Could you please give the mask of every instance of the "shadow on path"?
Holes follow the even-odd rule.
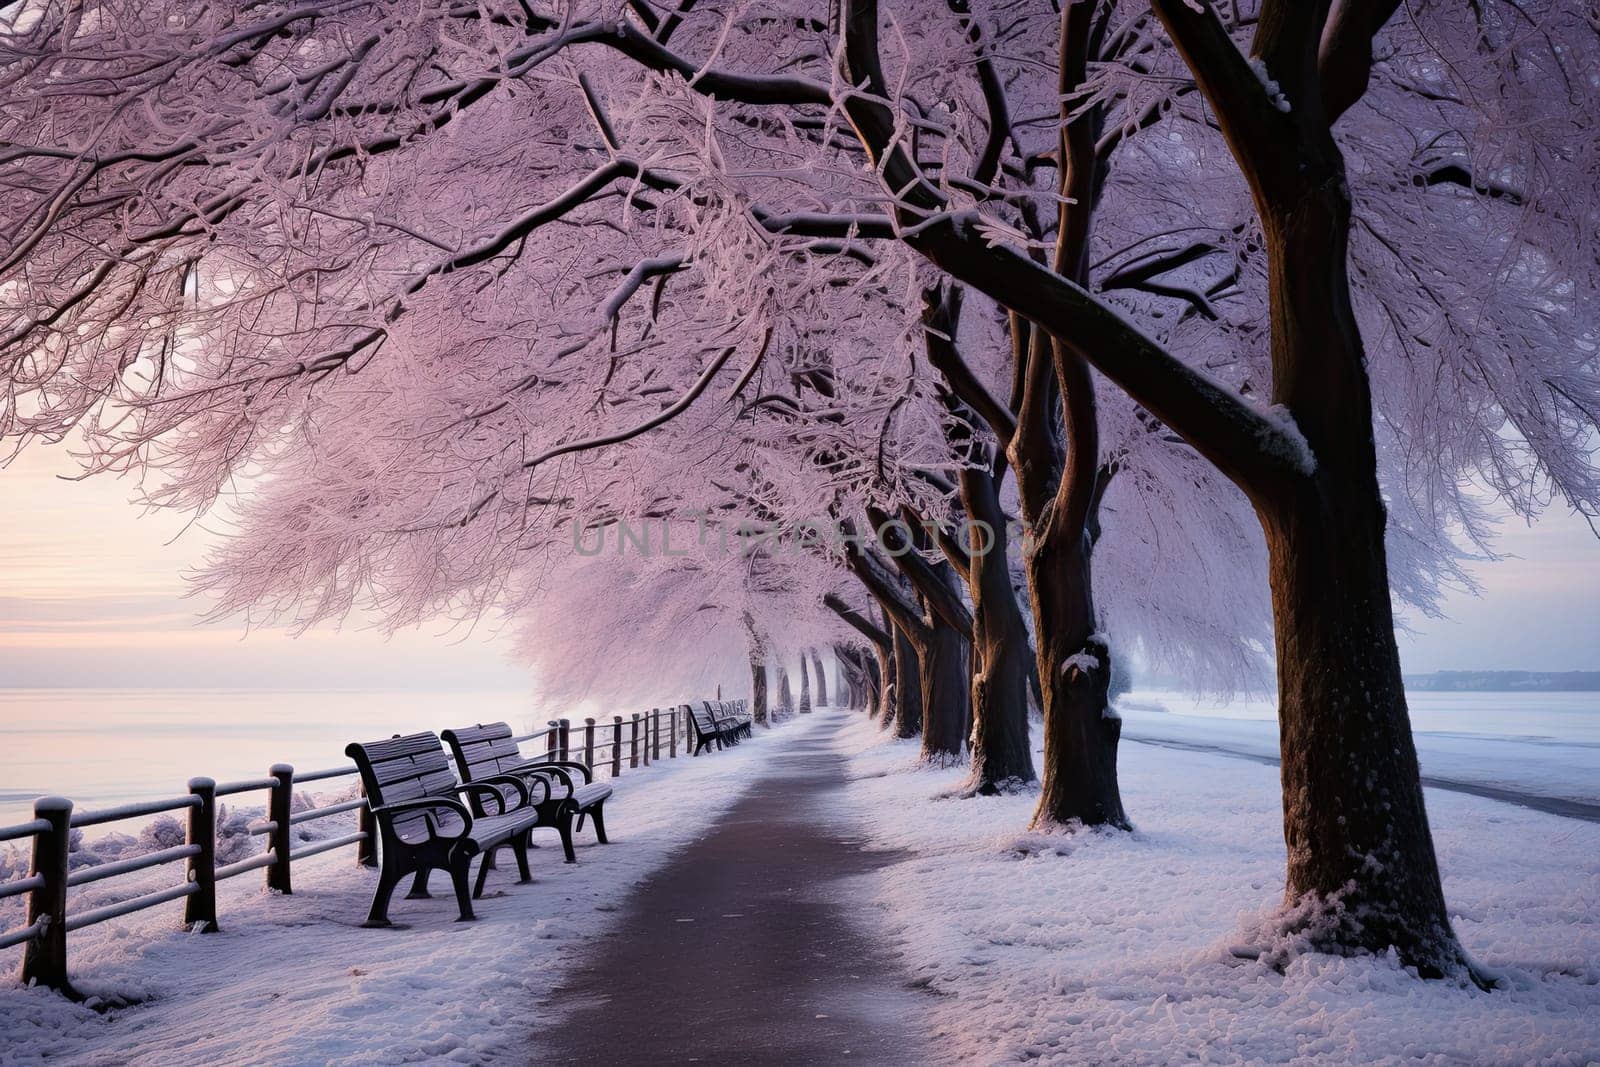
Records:
[[[618,927],[553,995],[552,1004],[572,1010],[538,1027],[532,1056],[539,1062],[780,1064],[858,1062],[880,1064],[930,1062],[912,1030],[917,1000],[881,946],[845,919],[850,904],[837,880],[895,863],[898,854],[867,851],[832,822],[816,799],[844,784],[845,759],[831,748],[833,732],[822,722],[816,732],[777,751],[763,776],[710,829],[621,902]],[[814,713],[845,722],[849,713],[831,709]]]

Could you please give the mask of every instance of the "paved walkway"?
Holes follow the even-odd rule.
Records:
[[[916,998],[882,947],[846,918],[851,904],[838,880],[893,862],[893,854],[867,852],[828,816],[816,798],[844,783],[845,759],[831,748],[832,730],[822,723],[814,734],[775,751],[769,769],[709,832],[635,890],[622,908],[616,931],[573,973],[551,1002],[581,1005],[563,1018],[541,1021],[530,1053],[537,1062],[609,1064],[709,1063],[746,1064],[929,1063],[913,1034]],[[848,711],[826,710],[813,713],[846,722]]]

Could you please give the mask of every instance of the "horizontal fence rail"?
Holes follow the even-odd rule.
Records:
[[[179,900],[184,902],[183,926],[211,933],[219,929],[215,891],[217,883],[264,868],[267,889],[292,894],[291,874],[294,862],[355,845],[358,865],[377,866],[377,837],[365,796],[293,811],[295,787],[357,776],[354,763],[299,774],[289,764],[275,764],[264,777],[219,783],[207,778],[191,778],[186,795],[136,802],[94,810],[75,810],[72,800],[49,795],[35,800],[33,820],[0,828],[0,842],[31,840],[32,851],[29,875],[0,884],[0,900],[27,895],[25,926],[0,932],[0,950],[23,945],[21,980],[69,992],[66,933]],[[639,768],[661,758],[665,726],[667,758],[677,758],[680,736],[687,754],[695,751],[689,705],[676,705],[603,721],[587,718],[575,728],[569,719],[549,720],[546,729],[513,737],[516,744],[536,743],[530,760],[581,761],[595,776],[606,770],[615,779],[627,768]],[[72,831],[173,812],[186,813],[185,843],[74,870],[69,866]],[[257,792],[266,793],[265,816],[247,825],[246,835],[266,837],[263,852],[220,866],[216,859],[218,799]],[[185,873],[180,883],[93,908],[69,912],[67,890],[181,862]],[[294,844],[291,827],[355,811],[356,832]]]

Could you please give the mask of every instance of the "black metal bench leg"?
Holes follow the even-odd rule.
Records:
[[[471,901],[470,886],[470,871],[471,855],[465,855],[452,862],[450,872],[459,910],[458,921],[471,921],[475,919]]]
[[[521,882],[526,883],[533,881],[529,865],[528,848],[528,833],[524,833],[514,839],[511,846],[517,862]]]
[[[603,808],[604,800],[592,809],[591,816],[597,841],[602,844],[609,844],[604,825]]]
[[[586,816],[585,811],[579,810],[577,816],[574,828],[574,833],[581,833],[584,827]]]
[[[411,888],[407,895],[407,899],[416,899],[431,898],[428,886],[431,868],[423,867],[418,869],[413,881]]]
[[[380,872],[378,885],[375,891],[368,919],[363,925],[367,927],[383,927],[391,925],[387,912],[392,894],[404,872],[396,871],[386,868]]]
[[[493,867],[490,861],[492,853],[492,849],[485,852],[479,870],[472,896],[474,900],[481,898],[488,874]]]
[[[576,859],[572,831],[572,816],[570,811],[564,811],[558,822],[557,827],[565,855],[565,863],[575,863]]]

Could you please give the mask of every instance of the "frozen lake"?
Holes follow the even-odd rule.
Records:
[[[139,690],[0,690],[0,825],[29,818],[32,798],[42,792],[61,793],[86,808],[179,793],[195,774],[223,780],[259,776],[275,761],[310,770],[342,763],[345,743],[401,732],[504,719],[524,733],[547,721],[526,693],[512,691],[454,692]],[[1453,693],[1419,692],[1410,696],[1413,723],[1425,774],[1591,802],[1600,801],[1600,693]],[[1237,699],[1221,705],[1179,693],[1137,690],[1120,702],[1127,736],[1223,745],[1268,756],[1278,751],[1274,707],[1270,700]]]
[[[548,720],[535,715],[530,697],[520,692],[267,691],[112,689],[0,689],[0,825],[31,818],[31,798],[45,792],[67,796],[81,807],[98,807],[130,800],[181,794],[189,777],[204,775],[220,781],[262,776],[272,763],[285,762],[307,771],[348,763],[342,753],[346,743],[425,729],[437,731],[455,725],[506,720],[521,734]]]
[[[1424,776],[1589,803],[1600,803],[1600,693],[1428,692],[1408,693],[1412,727]],[[1263,756],[1277,756],[1278,746],[1275,702],[1267,699],[1236,699],[1221,704],[1172,691],[1136,690],[1118,701],[1126,738],[1215,745]]]

